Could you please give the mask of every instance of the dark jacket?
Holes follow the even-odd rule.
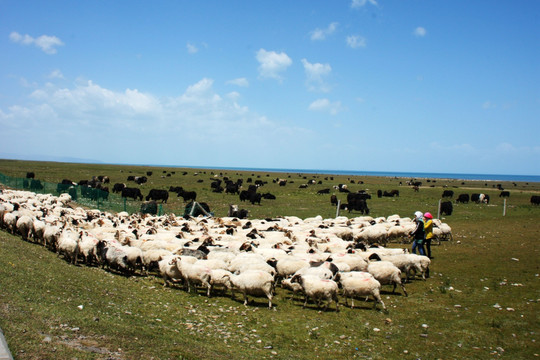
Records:
[[[424,224],[422,220],[415,220],[416,224],[416,228],[415,229],[411,234],[414,240],[423,240],[425,236],[424,228]]]

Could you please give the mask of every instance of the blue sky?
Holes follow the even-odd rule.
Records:
[[[108,163],[230,167],[540,175],[540,45],[540,1],[397,1],[373,0],[319,1],[0,1],[0,157],[35,159],[87,159]]]

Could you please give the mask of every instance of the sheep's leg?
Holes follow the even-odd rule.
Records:
[[[248,300],[247,293],[244,293],[244,306],[247,306],[248,302]]]
[[[339,306],[338,302],[339,300],[337,294],[338,293],[334,294],[333,295],[333,299],[336,305],[336,311],[339,312]]]
[[[400,283],[402,284],[400,284],[402,289],[405,296],[408,296],[408,294],[405,288],[404,284]]]
[[[385,311],[386,309],[386,307],[380,296],[380,294],[378,291],[373,294],[374,300],[374,310],[376,307],[377,303],[381,303],[382,306]]]
[[[267,294],[267,297],[269,301],[269,307],[271,310],[272,306],[272,302],[273,296],[271,292]]]

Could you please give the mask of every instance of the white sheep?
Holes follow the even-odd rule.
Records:
[[[210,272],[210,278],[211,292],[217,287],[219,287],[225,290],[225,292],[228,288],[230,290],[232,286],[230,279],[232,273],[227,270],[223,269],[212,269]]]
[[[294,300],[295,296],[295,294],[303,294],[303,290],[300,284],[295,282],[296,283],[291,282],[292,278],[286,278],[288,279],[283,279],[281,282],[281,286],[283,289],[287,289],[293,292],[292,300]]]
[[[52,251],[56,251],[58,240],[62,232],[62,230],[59,226],[51,225],[46,225],[45,228],[43,235],[43,239],[44,245]]]
[[[147,276],[152,270],[158,269],[158,262],[167,256],[173,255],[173,253],[167,250],[163,249],[151,249],[153,250],[143,251],[142,261],[144,270]]]
[[[423,279],[429,274],[430,259],[426,256],[414,254],[402,254],[398,255],[384,256],[378,257],[382,260],[390,261],[404,273],[406,277],[406,281],[410,280],[409,279],[410,272],[413,271],[421,274]]]
[[[128,272],[128,265],[127,260],[128,256],[126,252],[120,243],[109,242],[107,246],[103,248],[102,256],[102,260],[105,260],[104,265],[106,264],[108,268],[123,272]],[[97,247],[99,251],[101,240]]]
[[[311,275],[300,275],[296,274],[291,280],[291,283],[298,283],[302,288],[305,295],[304,308],[306,307],[308,298],[311,298],[316,304],[319,309],[322,301],[326,302],[324,309],[326,311],[331,301],[336,302],[336,311],[339,311],[338,285],[334,280],[322,279],[317,276]]]
[[[176,261],[176,265],[180,271],[185,282],[189,293],[193,286],[196,291],[196,285],[201,285],[207,288],[207,295],[209,298],[211,290],[210,279],[211,273],[211,269],[204,265],[194,263],[190,263],[179,258]]]
[[[276,268],[277,274],[279,278],[287,278],[295,274],[299,270],[303,268],[307,268],[311,266],[307,260],[306,260],[291,256],[277,260],[276,264]]]
[[[366,271],[368,263],[360,254],[352,253],[340,253],[338,254],[333,254],[331,258],[332,258],[332,262],[339,263],[345,263],[349,265],[351,271]]]
[[[385,305],[380,296],[381,284],[370,273],[359,271],[352,271],[352,272],[340,274],[339,281],[342,287],[346,305],[348,305],[348,297],[352,298],[351,308],[354,308],[354,297],[363,296],[373,296],[374,300],[374,309],[379,301],[382,305],[383,309],[386,309]]]
[[[17,210],[12,212],[6,212],[3,217],[3,224],[6,229],[12,234],[14,234],[16,229],[16,225],[18,218],[18,214]]]
[[[122,248],[125,252],[127,256],[126,262],[128,270],[134,273],[138,269],[142,272],[143,264],[143,251],[139,248],[127,245],[123,245]]]
[[[162,259],[158,263],[159,271],[164,281],[164,286],[169,286],[170,283],[177,283],[183,279],[182,274],[180,270],[177,266],[177,262],[179,257],[178,255],[172,255]]]
[[[44,234],[46,226],[45,222],[39,219],[34,219],[33,224],[32,235],[35,241],[41,244],[44,244]]]
[[[397,285],[400,285],[402,289],[405,296],[408,296],[404,285],[401,279],[401,271],[392,263],[388,261],[374,261],[369,264],[367,270],[382,285],[393,285],[393,289],[392,291],[394,294]]]
[[[98,240],[87,232],[83,232],[80,243],[80,253],[83,257],[86,264],[92,264],[93,261],[97,259],[96,247],[98,243]]]
[[[58,240],[57,253],[63,255],[70,263],[77,264],[77,259],[79,252],[80,236],[81,238],[82,232],[77,231],[73,229],[64,229],[61,234]]]
[[[267,272],[263,271],[251,270],[253,271],[246,271],[237,275],[234,274],[230,275],[230,280],[232,285],[231,292],[232,299],[234,296],[234,290],[240,291],[244,296],[244,305],[248,305],[248,295],[259,296],[266,296],[268,299],[269,308],[272,308],[272,303],[274,287],[274,277]]]
[[[17,219],[16,226],[17,230],[21,235],[23,240],[27,241],[29,238],[33,229],[33,221],[31,217],[27,215],[23,215]]]

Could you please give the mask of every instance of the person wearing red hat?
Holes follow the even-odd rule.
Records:
[[[425,241],[424,242],[426,250],[426,254],[430,259],[432,258],[431,253],[431,244],[433,236],[433,217],[431,213],[427,212],[423,215],[426,220],[424,224],[425,237]]]

